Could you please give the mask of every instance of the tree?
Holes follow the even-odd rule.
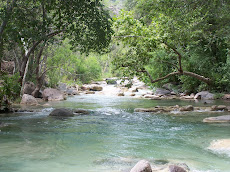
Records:
[[[209,61],[208,66],[203,66],[203,70],[198,70],[190,67],[191,61],[205,53],[203,48],[202,53],[197,51],[200,49],[195,47],[204,47],[209,51],[211,55],[218,59],[215,66],[221,63],[226,63],[227,53],[227,46],[229,39],[229,34],[228,29],[229,27],[227,11],[230,9],[228,1],[216,1],[212,0],[205,2],[199,0],[195,1],[183,1],[173,0],[167,1],[161,0],[159,1],[137,1],[137,6],[135,10],[138,14],[134,15],[134,13],[124,13],[116,19],[114,26],[116,29],[116,33],[114,37],[122,40],[129,49],[125,55],[126,58],[120,57],[114,60],[116,66],[128,72],[132,71],[133,74],[141,76],[144,78],[148,77],[150,82],[153,83],[167,79],[173,76],[185,82],[184,76],[189,76],[197,79],[210,85],[216,83],[214,75],[217,72]],[[156,74],[156,69],[151,68],[150,64],[156,64],[163,65],[169,73],[160,74]],[[212,49],[213,46],[217,45],[216,42],[222,43],[216,50],[216,55]],[[210,19],[215,18],[215,24],[210,24]],[[215,15],[215,10],[221,11],[221,14]],[[215,39],[219,41],[213,42],[212,38],[213,34]],[[200,58],[195,60],[196,62],[204,60]],[[211,3],[212,3],[207,8],[207,3]],[[210,66],[212,69],[212,73],[210,73]],[[155,80],[152,76],[159,78]],[[167,57],[160,55],[166,55],[167,52]],[[222,33],[227,33],[227,36]]]
[[[109,44],[112,32],[111,27],[110,17],[108,13],[104,8],[100,0],[68,0],[64,1],[60,0],[52,0],[48,1],[42,0],[35,1],[25,0],[16,0],[14,10],[11,10],[11,18],[9,18],[8,23],[5,27],[3,40],[8,43],[8,47],[18,46],[21,50],[22,57],[19,61],[20,65],[21,84],[25,81],[26,72],[30,63],[30,56],[35,53],[35,50],[40,47],[42,49],[43,46],[52,44],[54,36],[58,35],[63,39],[67,37],[71,39],[71,43],[74,48],[82,52],[97,51],[103,51]],[[39,64],[40,57],[39,53],[43,51],[38,51],[38,57],[36,64]],[[3,8],[3,12],[7,13],[7,8]],[[5,21],[2,17],[0,20]]]

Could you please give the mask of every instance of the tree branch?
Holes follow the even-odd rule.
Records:
[[[209,85],[210,85],[212,81],[211,80],[210,78],[205,78],[205,77],[192,72],[184,71],[183,70],[183,75],[190,76],[204,82],[208,84]]]
[[[183,71],[181,61],[182,56],[181,55],[174,47],[170,46],[167,42],[163,42],[164,44],[174,51],[174,53],[178,55],[179,71],[179,72],[183,73]]]

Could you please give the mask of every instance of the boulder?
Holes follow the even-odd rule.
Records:
[[[21,104],[30,105],[38,105],[38,102],[35,97],[32,96],[28,94],[24,94],[22,97]]]
[[[43,91],[42,96],[43,94],[43,99],[47,101],[60,101],[65,99],[64,94],[60,91],[56,89],[51,88],[47,88]]]
[[[223,97],[224,100],[230,100],[230,94],[225,94]]]
[[[140,160],[131,170],[130,172],[152,172],[151,166],[149,162],[145,160]]]
[[[175,165],[170,165],[169,168],[169,172],[186,172],[188,171],[183,168],[179,166]]]
[[[131,94],[129,95],[131,96],[135,96],[137,94],[133,93]]]
[[[103,89],[103,87],[98,85],[93,85],[91,86],[90,87],[90,91],[102,91]]]
[[[216,106],[218,105],[214,105],[212,106],[211,107],[211,111],[227,111],[227,109],[228,111],[227,106],[223,105],[220,105]]]
[[[74,115],[72,111],[67,109],[61,108],[60,109],[56,109],[52,111],[49,115],[49,116],[62,117],[73,117]]]
[[[74,89],[72,93],[74,95],[79,95],[79,94],[78,90]]]
[[[90,88],[86,85],[82,85],[80,88],[80,90],[85,91],[89,90]]]
[[[179,109],[181,111],[193,111],[194,109],[195,108],[191,105],[187,105],[189,106],[184,106]]]
[[[66,91],[67,89],[67,85],[64,83],[59,83],[58,85],[58,89],[61,91]]]
[[[26,82],[24,86],[23,93],[25,94],[29,94],[30,96],[35,89],[36,88],[33,82]]]
[[[165,89],[159,88],[157,88],[155,92],[155,95],[163,96],[166,95],[170,95],[171,93],[171,91]]]
[[[73,95],[73,89],[69,88],[65,91],[66,94],[70,96]]]
[[[210,93],[207,91],[204,91],[197,93],[194,98],[195,99],[208,100],[213,100],[214,98],[214,94]]]
[[[230,115],[222,115],[224,116],[212,117],[211,117],[203,119],[203,122],[212,123],[219,123],[230,122]]]

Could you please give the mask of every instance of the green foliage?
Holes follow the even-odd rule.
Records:
[[[99,55],[93,53],[88,55],[88,56],[74,52],[75,51],[71,50],[71,45],[69,44],[69,40],[66,39],[66,40],[59,46],[55,48],[53,46],[51,51],[50,49],[50,56],[52,56],[47,61],[47,65],[48,69],[50,69],[47,73],[49,81],[48,81],[51,87],[53,87],[57,86],[58,82],[73,83],[75,82],[80,83],[88,83],[93,80],[96,80],[101,78],[101,65],[99,64],[98,57]]]
[[[15,74],[11,76],[5,74],[1,76],[0,79],[3,80],[2,86],[0,86],[0,106],[4,106],[8,107],[10,103],[11,102],[17,99],[20,95],[20,90],[21,88],[19,82],[18,83],[19,78],[19,74]]]
[[[213,80],[212,85],[209,86],[196,79],[189,76],[178,75],[173,77],[168,78],[160,83],[153,85],[159,86],[167,82],[175,82],[179,84],[183,84],[183,89],[191,92],[206,89],[217,91],[229,91],[230,86],[229,67],[229,52],[228,48],[230,44],[230,27],[228,11],[230,10],[230,1],[221,1],[210,0],[206,1],[198,0],[195,1],[191,0],[186,1],[174,0],[170,1],[160,0],[147,1],[143,0],[131,0],[133,6],[133,12],[127,12],[123,11],[114,21],[115,38],[122,42],[126,51],[119,54],[118,57],[114,58],[113,62],[117,69],[121,70],[126,76],[136,75],[142,78],[145,82],[150,83],[149,73],[153,80],[165,76],[170,73],[177,71],[188,71],[200,76],[204,76]],[[181,56],[181,65],[182,70],[180,68],[178,57],[178,52]],[[147,70],[149,74],[145,71]]]

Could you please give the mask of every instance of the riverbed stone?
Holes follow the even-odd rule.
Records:
[[[140,160],[131,170],[130,172],[152,172],[151,166],[149,162],[145,160]]]
[[[67,86],[66,83],[59,83],[58,85],[58,89],[61,91],[66,91],[67,90]]]
[[[98,85],[91,85],[90,87],[90,91],[102,91],[103,89],[103,87]]]
[[[215,105],[211,106],[211,111],[227,111],[227,109],[228,111],[227,106],[223,105]]]
[[[168,106],[155,106],[157,107],[149,108],[137,108],[133,110],[136,112],[150,112],[154,113],[159,112],[169,112],[174,110],[174,107],[170,106],[166,107]]]
[[[155,96],[156,95],[160,96],[171,95],[171,91],[165,89],[159,88],[157,88],[155,92]]]
[[[64,93],[56,89],[51,88],[47,88],[43,91],[42,95],[43,93],[43,99],[47,101],[60,101],[65,99],[64,94]]]
[[[224,116],[211,117],[203,119],[203,122],[212,123],[219,123],[230,122],[230,115],[222,115]]]
[[[56,109],[52,111],[49,115],[49,116],[62,117],[73,117],[74,115],[72,111],[68,109],[62,108],[58,108],[60,109]]]
[[[213,100],[214,98],[214,94],[211,93],[207,91],[202,91],[198,93],[197,93],[194,98],[194,99],[209,100]]]
[[[38,100],[37,102],[36,98],[31,95],[27,94],[24,94],[22,97],[21,103],[19,104],[30,105],[38,105]]]
[[[191,105],[186,105],[188,106],[184,106],[179,109],[181,111],[193,111],[194,109],[195,108]]]

